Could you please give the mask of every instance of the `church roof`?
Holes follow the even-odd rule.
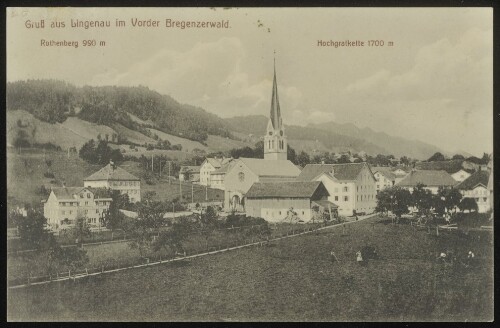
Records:
[[[98,171],[88,177],[84,179],[84,181],[117,180],[126,180],[128,181],[133,180],[137,181],[141,180],[123,169],[119,167],[109,164],[104,167]]]
[[[483,171],[478,171],[473,174],[466,179],[457,186],[458,189],[465,190],[470,190],[474,189],[477,185],[481,184],[485,187],[487,187],[490,174],[488,171],[482,170]]]
[[[219,168],[209,173],[212,175],[221,174],[223,174],[227,173],[228,170],[234,166],[235,161],[233,160],[224,164]]]
[[[348,164],[309,164],[305,166],[298,178],[298,180],[303,181],[310,181],[314,179],[323,173],[331,172],[333,170],[335,178],[339,180],[348,180],[350,181],[355,180],[363,168],[367,164],[363,163],[350,163]]]
[[[282,125],[282,122],[279,101],[277,83],[276,74],[276,70],[274,66],[274,74],[273,81],[272,96],[271,103],[270,118],[272,125],[272,127],[276,130],[281,129]]]
[[[453,186],[458,183],[452,178],[450,174],[443,170],[423,170],[419,171],[413,171],[408,174],[405,178],[395,185],[403,187],[414,187],[418,184],[423,184],[429,187],[434,186]]]
[[[240,158],[239,160],[245,164],[250,170],[259,176],[277,176],[296,177],[300,174],[300,170],[289,160],[270,160],[266,159],[246,158]]]
[[[228,163],[234,159],[230,158],[213,158],[207,157],[206,160],[209,163],[215,168],[217,169]]]
[[[328,195],[328,192],[327,192],[321,181],[293,181],[289,182],[260,182],[254,183],[245,196],[248,198],[311,198],[320,187],[321,186]]]

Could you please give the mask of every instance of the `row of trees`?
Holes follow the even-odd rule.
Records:
[[[120,162],[123,160],[123,156],[119,149],[113,149],[108,145],[107,141],[103,140],[98,141],[97,146],[93,138],[83,145],[79,151],[79,156],[84,160],[90,163],[95,164],[107,164],[111,160],[115,162]]]
[[[452,214],[456,212],[457,208],[463,211],[477,211],[477,204],[472,198],[462,198],[462,194],[455,188],[448,188],[440,187],[435,195],[422,184],[418,184],[412,191],[399,187],[393,187],[382,190],[377,195],[377,204],[376,211],[383,213],[390,211],[399,218],[404,214],[408,214],[411,208],[415,208],[421,214],[427,216],[441,216],[445,214]]]

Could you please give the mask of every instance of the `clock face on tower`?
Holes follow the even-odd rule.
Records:
[[[269,131],[269,135],[271,136],[272,135],[272,131]]]

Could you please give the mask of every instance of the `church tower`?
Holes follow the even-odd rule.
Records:
[[[269,160],[287,160],[287,141],[281,115],[278,94],[275,63],[274,60],[274,73],[272,95],[271,103],[270,118],[267,127],[266,134],[264,138],[264,159]]]

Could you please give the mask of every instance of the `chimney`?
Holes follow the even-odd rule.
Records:
[[[330,172],[330,174],[333,178],[334,176],[334,169],[332,168]]]

